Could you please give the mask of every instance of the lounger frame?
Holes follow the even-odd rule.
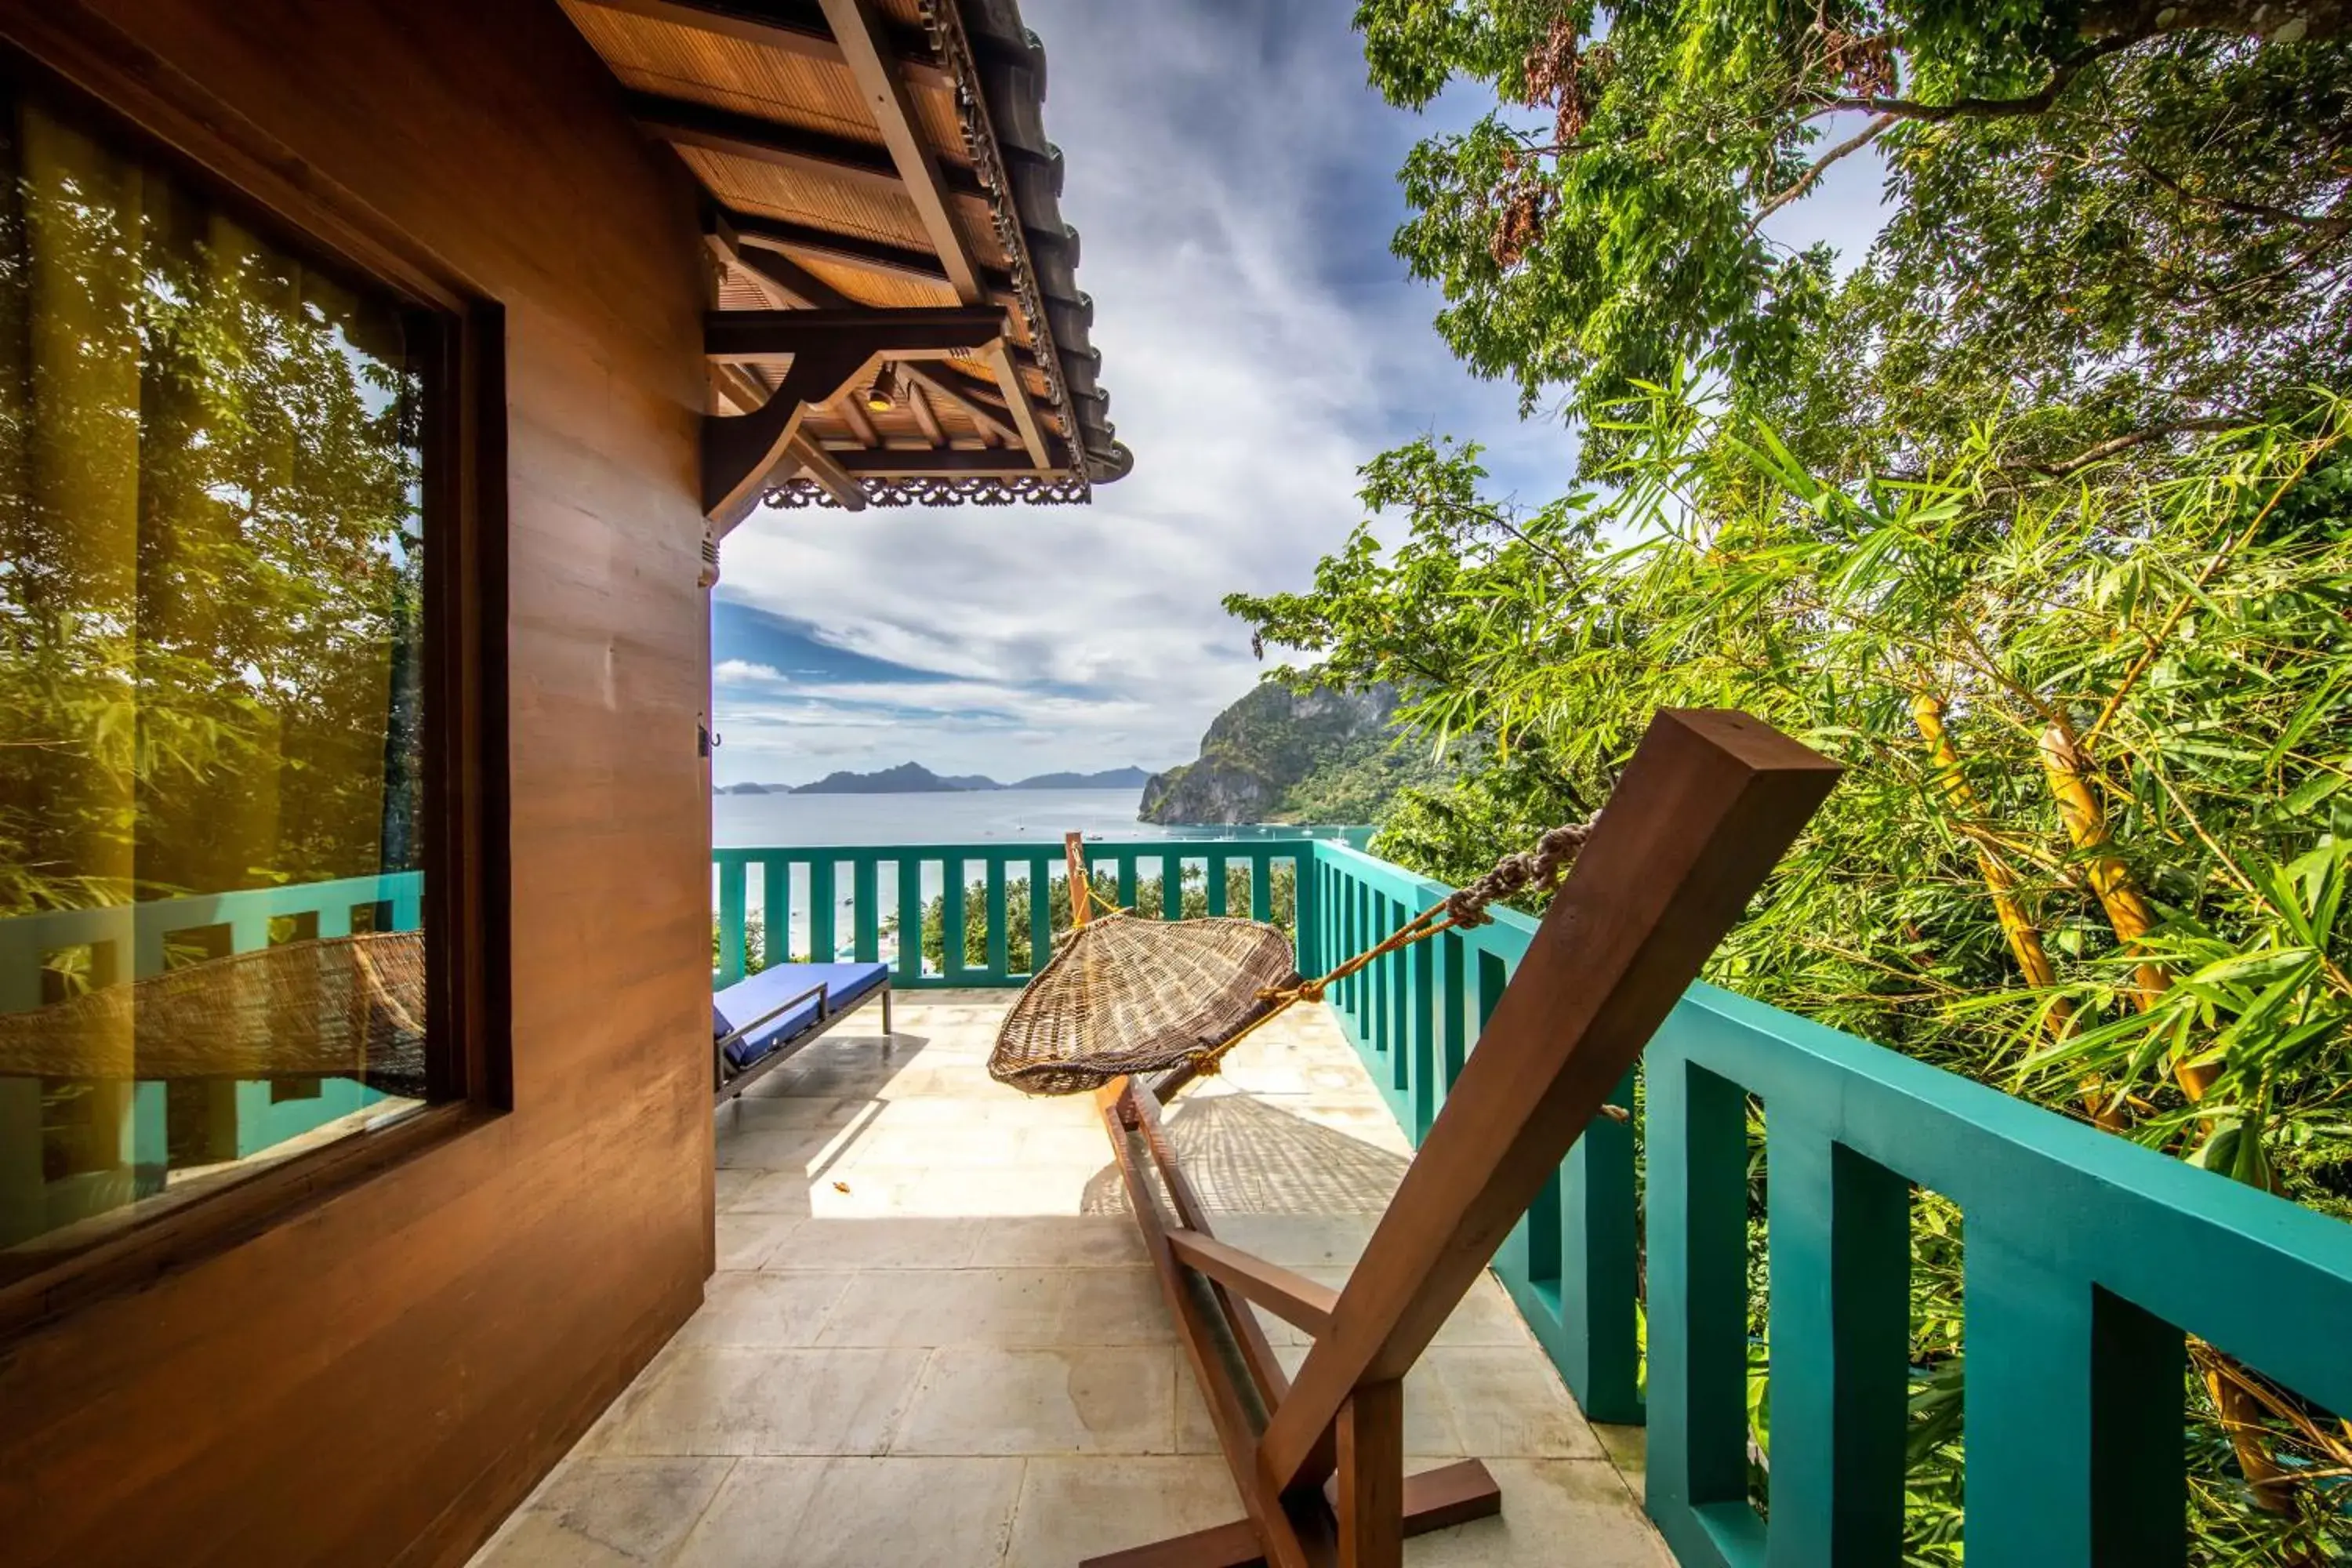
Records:
[[[740,1096],[744,1089],[798,1054],[802,1049],[871,1003],[880,1000],[884,1036],[894,1035],[890,980],[887,971],[878,985],[837,1010],[831,1005],[830,982],[822,982],[785,1000],[751,1022],[714,1039],[714,1105]],[[813,996],[819,998],[818,1016],[809,1027],[780,1044],[746,1068],[733,1070],[725,1054],[727,1047],[773,1019],[801,1005]]]

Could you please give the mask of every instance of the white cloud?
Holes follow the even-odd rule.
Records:
[[[1498,489],[1542,500],[1568,483],[1574,447],[1555,422],[1519,423],[1512,388],[1475,382],[1452,359],[1429,325],[1438,298],[1408,279],[1386,245],[1403,211],[1392,172],[1431,122],[1389,110],[1369,90],[1346,0],[1259,7],[1024,0],[1024,17],[1045,40],[1052,68],[1046,128],[1067,151],[1064,215],[1084,231],[1078,280],[1097,300],[1093,333],[1120,436],[1137,454],[1132,475],[1097,489],[1091,507],[760,511],[726,542],[723,593],[810,627],[826,643],[941,678],[810,688],[737,658],[718,667],[724,778],[798,778],[825,765],[878,766],[913,758],[941,771],[1013,776],[1051,769],[1167,764],[1191,756],[1208,721],[1258,678],[1245,629],[1221,610],[1224,594],[1297,589],[1358,520],[1355,468],[1376,452],[1428,428],[1486,441]],[[1463,122],[1478,105],[1475,90],[1437,105],[1435,121]]]

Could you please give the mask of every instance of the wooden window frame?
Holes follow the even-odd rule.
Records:
[[[381,1129],[361,1131],[169,1206],[0,1289],[0,1347],[108,1298],[146,1287],[291,1221],[317,1205],[470,1133],[512,1109],[508,763],[507,426],[503,309],[423,245],[228,105],[73,0],[0,10],[0,76],[47,96],[230,206],[252,214],[272,237],[396,299],[419,328],[425,381],[424,667],[425,748],[422,811],[429,1102]]]

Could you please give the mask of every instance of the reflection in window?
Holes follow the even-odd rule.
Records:
[[[320,272],[146,156],[0,84],[0,1282],[202,1186],[365,1126],[425,1096],[421,831],[422,376],[407,319],[395,304]]]

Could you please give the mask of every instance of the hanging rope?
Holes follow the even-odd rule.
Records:
[[[1533,850],[1507,854],[1483,876],[1416,916],[1371,949],[1349,959],[1322,976],[1286,986],[1259,990],[1258,1000],[1272,1005],[1202,1056],[1192,1067],[1202,1076],[1217,1073],[1223,1057],[1246,1037],[1296,1002],[1321,1002],[1328,987],[1352,975],[1378,960],[1452,929],[1473,929],[1491,922],[1490,906],[1528,890],[1554,891],[1580,853],[1599,817],[1597,814],[1583,823],[1556,826],[1543,833]]]

